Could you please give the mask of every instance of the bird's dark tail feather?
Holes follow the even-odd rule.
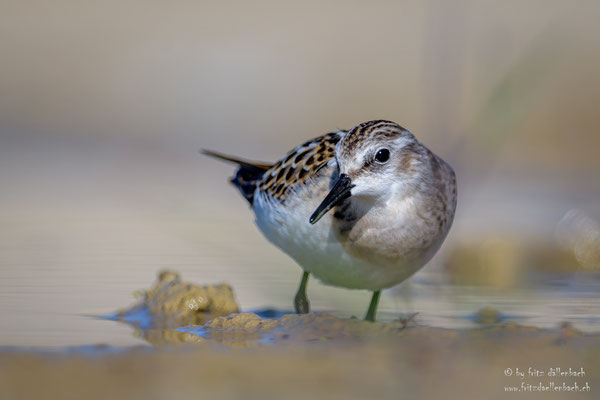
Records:
[[[203,149],[200,153],[222,160],[239,165],[234,177],[229,180],[241,193],[252,206],[255,189],[257,184],[260,180],[265,172],[273,166],[265,163],[253,162],[240,159],[212,151]]]

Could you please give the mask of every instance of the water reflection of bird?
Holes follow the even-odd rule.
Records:
[[[425,265],[437,251],[451,227],[456,207],[456,178],[451,167],[417,140],[409,131],[390,121],[378,120],[360,124],[349,131],[337,131],[311,140],[295,148],[274,164],[249,162],[209,151],[204,153],[239,165],[232,182],[250,203],[256,215],[256,223],[267,239],[292,257],[305,270],[294,303],[298,314],[310,311],[305,287],[310,273],[328,285],[374,291],[365,319],[374,320],[381,289],[393,286],[403,281]]]

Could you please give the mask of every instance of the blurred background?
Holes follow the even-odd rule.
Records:
[[[151,1],[54,2],[2,0],[0,12],[0,345],[70,345],[90,343],[130,344],[140,342],[125,326],[80,316],[112,311],[133,302],[133,291],[149,286],[161,268],[180,270],[184,278],[199,283],[229,282],[244,310],[271,307],[289,310],[302,270],[259,234],[246,201],[226,182],[234,168],[197,154],[200,147],[271,162],[307,139],[376,118],[397,121],[456,168],[459,186],[459,204],[454,226],[440,254],[410,281],[383,293],[381,317],[391,319],[404,312],[419,312],[420,322],[438,326],[470,326],[474,312],[487,305],[537,326],[552,326],[567,318],[582,330],[599,331],[600,245],[600,75],[600,3],[596,1],[474,1],[284,2]],[[368,305],[369,293],[325,287],[312,279],[308,292],[314,309],[361,317]]]

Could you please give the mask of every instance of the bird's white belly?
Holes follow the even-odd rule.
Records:
[[[254,205],[257,226],[270,241],[289,255],[306,271],[311,273],[325,284],[347,288],[376,290],[393,286],[403,281],[424,265],[429,259],[413,260],[408,261],[400,258],[394,260],[379,258],[370,254],[363,257],[352,249],[351,244],[341,242],[331,211],[313,226],[309,222],[309,218],[322,199],[301,196],[293,200],[293,204],[282,205],[271,202],[257,195]]]

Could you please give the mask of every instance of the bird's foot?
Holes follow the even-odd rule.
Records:
[[[296,296],[294,300],[294,304],[295,310],[297,314],[305,314],[310,312],[310,307],[308,299],[304,296],[296,295]]]

